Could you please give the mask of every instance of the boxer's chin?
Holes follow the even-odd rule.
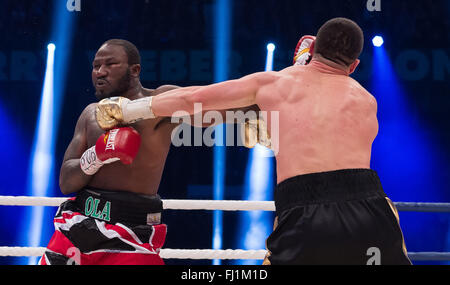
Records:
[[[104,90],[96,90],[95,95],[98,100],[100,100],[111,97],[111,92],[107,92]]]

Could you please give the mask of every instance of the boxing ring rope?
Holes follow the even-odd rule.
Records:
[[[267,252],[266,250],[253,250],[229,249],[223,250],[201,249],[161,249],[160,254],[161,258],[166,259],[229,259],[227,260],[236,259],[242,260],[244,259],[263,260]],[[18,257],[31,256],[42,256],[46,248],[44,247],[9,247],[5,246],[0,248],[0,256],[14,256]],[[450,252],[409,252],[408,255],[411,260],[420,261],[446,261],[450,260]]]
[[[251,211],[255,210],[270,211],[275,211],[275,206],[273,201],[252,201],[230,200],[189,200],[167,199],[163,199],[163,206],[165,210],[213,210],[236,211]],[[15,196],[0,196],[0,205],[7,206],[58,206],[69,198],[47,197]],[[450,212],[450,203],[435,203],[413,202],[393,202],[399,211],[430,212]]]
[[[161,258],[166,259],[258,259],[263,260],[267,250],[247,250],[235,249],[237,250],[229,249],[223,250],[201,249],[161,249],[160,254]],[[9,247],[5,246],[0,248],[0,256],[42,256],[46,248],[44,247]]]
[[[251,211],[255,210],[270,211],[275,211],[274,201],[247,201],[225,200],[187,200],[163,199],[163,206],[165,210],[213,210],[236,211]],[[229,249],[223,250],[201,249],[160,249],[160,256],[164,259],[258,259],[263,260],[267,250],[255,250]],[[69,198],[47,197],[13,196],[0,196],[0,205],[7,206],[58,206]],[[450,203],[394,202],[399,211],[432,212],[450,212]],[[12,247],[4,246],[0,248],[0,256],[42,256],[46,247]],[[409,252],[408,255],[411,260],[422,261],[450,261],[450,252]]]
[[[163,199],[163,208],[166,210],[216,210],[239,211],[249,211],[253,210],[274,211],[275,207],[273,201],[250,201],[228,200],[187,200],[167,199]],[[0,205],[9,206],[58,206],[69,198],[41,197],[19,196],[0,196]]]

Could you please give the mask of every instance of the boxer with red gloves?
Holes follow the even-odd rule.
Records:
[[[87,106],[78,118],[73,137],[66,151],[60,171],[60,188],[63,194],[74,196],[61,204],[54,219],[55,231],[39,264],[68,264],[97,265],[116,264],[121,265],[132,264],[141,265],[164,264],[158,252],[165,242],[166,226],[161,220],[162,202],[158,194],[158,190],[166,157],[170,147],[172,130],[178,125],[170,123],[170,119],[159,118],[135,123],[129,126],[119,126],[106,132],[98,126],[95,116],[96,102]],[[143,88],[139,80],[140,68],[139,52],[133,44],[124,40],[109,40],[100,47],[95,56],[92,66],[92,80],[98,100],[113,96],[122,96],[130,99],[149,98],[177,86],[161,86],[155,90]]]

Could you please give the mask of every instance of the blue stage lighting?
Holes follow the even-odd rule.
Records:
[[[244,200],[251,201],[272,201],[272,197],[274,181],[274,155],[272,150],[258,144],[250,150],[246,173],[244,188]],[[250,211],[242,213],[241,218],[241,226],[239,235],[241,239],[238,244],[238,248],[252,250],[265,249],[265,241],[272,229],[271,213],[260,211]],[[267,45],[267,51],[265,71],[273,71],[273,55],[275,46],[272,42]],[[260,261],[254,260],[244,260],[236,262],[236,264],[260,264]]]
[[[71,49],[71,43],[75,33],[73,31],[74,23],[76,19],[75,13],[67,12],[66,5],[66,1],[53,0],[53,22],[51,36],[52,41],[47,46],[47,61],[39,112],[35,131],[30,159],[29,171],[27,183],[27,189],[28,195],[35,196],[53,196],[55,192],[60,193],[57,184],[57,177],[55,174],[54,163],[55,147],[62,102],[65,90],[66,77],[68,69],[66,64],[69,58]],[[51,222],[56,209],[39,207],[33,207],[26,213],[31,216],[22,225],[24,234],[21,238],[21,243],[27,246],[43,246],[42,242],[47,244],[54,230],[54,228]],[[29,264],[36,264],[37,257],[29,257]],[[56,46],[58,44],[58,50],[55,54]]]
[[[275,45],[273,43],[269,43],[268,45],[267,43],[267,51],[266,62],[265,71],[272,71],[273,67],[273,54],[275,49]]]
[[[404,87],[404,83],[399,78],[389,53],[383,48],[377,48],[373,50],[371,80],[368,90],[377,98],[377,115],[379,123],[379,131],[372,148],[371,168],[376,170],[382,182],[385,193],[394,201],[438,201],[442,199],[440,191],[445,188],[446,176],[440,176],[437,170],[444,168],[439,145],[434,141],[431,128],[416,115],[416,107],[411,96]],[[406,241],[406,245],[411,244],[436,244],[435,236],[441,236],[448,233],[447,227],[429,227],[435,218],[431,215],[421,215],[417,213],[406,213],[400,212],[400,221]],[[440,240],[440,245],[435,245],[435,250],[439,251],[446,250]],[[427,231],[427,235],[422,234]]]
[[[56,47],[55,44],[51,43],[50,42],[47,46],[48,51],[50,52],[54,52]]]
[[[275,49],[275,45],[273,43],[269,43],[268,45],[267,43],[267,49],[269,52],[273,52]]]
[[[231,38],[230,33],[231,17],[230,0],[216,0],[215,15],[215,27],[214,31],[215,41],[215,53],[214,78],[214,82],[221,82],[227,80],[228,70],[228,59],[230,51],[230,40]],[[225,143],[224,143],[226,134],[224,125],[219,125],[215,127],[215,138],[213,170],[213,200],[224,200],[225,177],[226,167]],[[212,245],[213,249],[221,249],[222,247],[223,212],[219,210],[215,210],[213,213],[213,232]],[[213,263],[215,265],[220,265],[222,260],[214,258]]]
[[[384,42],[383,37],[379,36],[375,36],[372,40],[373,45],[376,47],[380,47],[382,46]]]
[[[37,124],[31,161],[31,172],[29,178],[29,191],[32,196],[47,196],[48,191],[51,184],[54,151],[53,146],[53,133],[54,129],[53,122],[53,109],[54,105],[53,90],[54,58],[55,44],[48,44],[48,50],[46,68],[41,100],[38,120]],[[40,245],[44,211],[43,207],[33,207],[31,214],[30,230],[27,235],[29,246],[35,247]],[[32,256],[29,260],[29,264],[36,264],[36,258]]]

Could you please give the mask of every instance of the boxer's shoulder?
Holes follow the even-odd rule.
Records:
[[[368,101],[369,101],[376,104],[376,98],[366,89],[356,80],[350,77],[348,77],[348,79],[353,88],[357,89],[359,92],[360,93],[366,97]]]
[[[273,71],[267,71],[263,72],[260,72],[254,73],[254,75],[252,79],[256,80],[259,84],[268,84],[272,83],[278,79],[282,78],[285,76],[283,72]]]
[[[79,117],[76,129],[82,133],[86,134],[88,141],[89,145],[93,145],[98,137],[105,132],[100,127],[96,119],[96,108],[98,104],[96,101],[95,103],[91,103],[85,107],[81,113],[80,117]]]
[[[76,130],[79,129],[85,129],[89,121],[95,120],[95,111],[96,103],[91,103],[84,108],[78,118],[76,126]]]
[[[377,101],[375,97],[358,82],[354,79],[348,76],[347,80],[350,87],[352,91],[347,94],[348,102],[351,102],[357,106],[362,107],[364,111],[364,114],[367,114],[369,112],[375,112],[376,114],[377,108]]]
[[[83,110],[80,115],[80,119],[85,120],[91,119],[94,118],[95,120],[95,111],[97,104],[98,103],[90,103],[90,104],[86,106]]]

